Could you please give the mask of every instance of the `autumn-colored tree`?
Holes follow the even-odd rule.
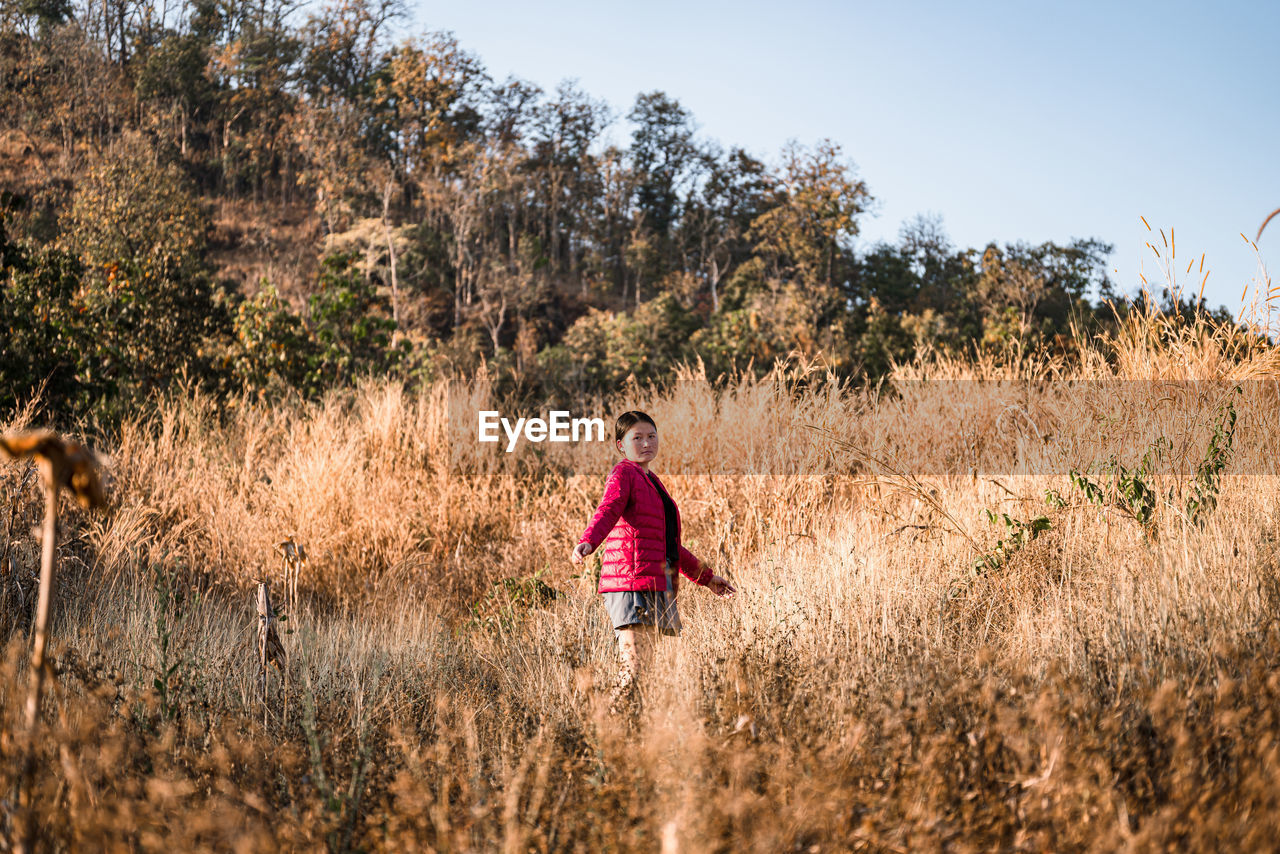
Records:
[[[6,2],[0,15],[0,129],[15,132],[24,140],[24,148],[39,171],[37,176],[22,174],[9,176],[9,188],[24,185],[33,198],[48,194],[77,171],[84,142],[92,148],[106,147],[128,112],[127,82],[118,69],[105,59],[99,47],[74,20],[61,22],[62,7],[43,4],[26,5]],[[57,148],[59,156],[51,159],[46,153],[49,148]]]
[[[288,204],[293,186],[297,143],[290,137],[298,104],[294,91],[297,64],[302,52],[301,38],[286,23],[296,4],[291,0],[243,0],[226,4],[225,27],[220,46],[210,58],[210,68],[216,75],[220,95],[213,136],[223,188],[236,196],[246,184],[260,203],[269,190],[277,190],[280,204]]]
[[[1095,300],[1110,293],[1102,265],[1109,248],[1094,242],[954,248],[935,219],[908,221],[897,242],[856,251],[853,240],[872,196],[836,143],[788,144],[775,165],[698,137],[693,115],[665,91],[643,91],[629,108],[621,145],[606,144],[613,111],[570,80],[547,92],[514,76],[495,84],[479,59],[448,32],[401,36],[395,28],[408,12],[401,0],[335,0],[305,10],[294,0],[94,0],[0,0],[0,146],[0,181],[30,202],[8,218],[13,245],[53,240],[53,253],[27,252],[8,305],[28,307],[39,288],[58,295],[49,323],[95,330],[93,356],[74,357],[74,376],[102,376],[102,394],[135,402],[185,368],[218,387],[317,393],[327,384],[350,382],[369,370],[464,369],[485,360],[516,387],[554,383],[560,367],[584,384],[612,382],[633,373],[657,378],[670,363],[645,349],[656,341],[669,354],[701,355],[714,372],[799,355],[872,377],[924,348],[962,351],[982,342],[1044,345],[1067,320],[1099,317]],[[21,347],[44,346],[38,329],[14,325]],[[325,257],[349,250],[361,259],[337,272]],[[219,268],[251,297],[212,285]],[[254,287],[259,278],[280,284],[281,293]]]
[[[209,226],[208,218],[188,178],[176,164],[162,164],[158,153],[142,134],[124,134],[106,153],[91,160],[79,181],[62,222],[64,246],[75,252],[92,271],[104,271],[111,267],[130,266],[152,278],[179,281],[199,272]]]
[[[757,217],[751,226],[751,236],[757,241],[756,251],[769,262],[774,275],[803,282],[809,285],[832,285],[838,254],[848,248],[849,240],[858,233],[857,218],[872,200],[864,181],[854,177],[852,167],[844,160],[840,145],[824,139],[811,150],[792,142],[785,147],[779,182],[779,199],[777,204]]]
[[[434,33],[419,39],[411,39],[388,53],[384,69],[374,80],[373,96],[382,125],[374,159],[366,179],[382,187],[382,223],[387,242],[394,317],[399,321],[399,272],[392,234],[404,220],[423,222],[437,234],[452,234],[457,239],[459,227],[468,232],[474,223],[466,219],[455,226],[448,212],[470,200],[464,185],[468,171],[467,159],[484,150],[480,104],[488,79],[481,64],[448,34]],[[455,279],[455,327],[461,320],[461,303],[464,292],[469,305],[474,292],[461,287],[459,279],[474,271],[461,269]]]
[[[386,72],[386,39],[391,22],[405,13],[399,0],[338,0],[309,17],[301,32],[302,54],[299,82],[304,97],[293,120],[293,133],[304,159],[298,179],[315,193],[316,205],[330,235],[344,227],[354,215],[370,215],[379,209],[384,186],[368,181],[368,174],[384,159],[388,133],[385,117],[379,114],[387,106],[377,95],[377,78]]]
[[[388,53],[385,70],[375,81],[374,97],[385,107],[386,139],[380,144],[393,161],[396,180],[407,183],[438,181],[453,171],[466,152],[463,145],[477,138],[481,127],[480,99],[488,79],[479,60],[461,48],[450,34],[433,33],[421,38],[408,41]]]
[[[752,247],[747,237],[752,223],[776,203],[775,182],[766,165],[738,147],[725,154],[709,149],[704,155],[706,178],[702,192],[689,200],[680,229],[681,252],[685,270],[705,280],[713,313],[720,311],[719,286],[725,275],[750,256]]]
[[[554,99],[539,105],[533,115],[528,166],[535,176],[538,206],[541,211],[539,234],[555,267],[571,278],[576,275],[582,253],[578,245],[584,236],[584,220],[590,216],[589,201],[597,191],[598,176],[592,148],[612,118],[607,104],[592,98],[569,80],[557,87]]]
[[[1090,306],[1089,297],[1095,293],[1104,298],[1112,294],[1106,271],[1106,258],[1112,247],[1097,241],[1079,240],[1063,247],[1050,242],[1035,246],[1019,243],[999,247],[990,243],[983,252],[975,285],[977,297],[984,310],[988,342],[993,343],[1007,337],[1040,339],[1053,331],[1064,329],[1072,316],[1087,312]]]

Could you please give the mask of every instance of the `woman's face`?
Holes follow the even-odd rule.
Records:
[[[618,447],[628,460],[645,465],[656,457],[659,442],[656,427],[646,422],[638,422],[631,427],[618,442]]]

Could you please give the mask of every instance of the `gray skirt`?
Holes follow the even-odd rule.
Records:
[[[603,593],[605,606],[614,629],[632,625],[656,625],[664,635],[679,635],[682,628],[678,611],[671,570],[668,565],[667,572],[667,590],[661,591],[642,590],[638,591],[612,591]]]

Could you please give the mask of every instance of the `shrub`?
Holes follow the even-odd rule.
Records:
[[[289,389],[312,392],[311,383],[319,362],[319,348],[302,319],[291,311],[271,283],[263,282],[260,293],[239,303],[234,323],[235,341],[229,358],[231,371],[245,389],[258,395],[279,393]]]
[[[114,395],[115,383],[100,308],[81,287],[82,266],[76,258],[54,248],[32,253],[25,247],[7,243],[0,229],[0,332],[0,407],[8,411],[24,399],[35,397],[41,388],[47,400],[57,401],[65,412],[84,411],[96,401]]]
[[[62,216],[63,245],[81,258],[89,269],[103,271],[117,267],[134,269],[143,278],[156,281],[179,282],[199,278],[205,271],[203,260],[209,220],[188,178],[176,164],[161,164],[153,147],[139,134],[127,134],[104,154],[92,160],[75,188],[70,207]]]
[[[693,353],[691,341],[699,322],[696,316],[682,306],[672,294],[663,294],[644,303],[631,314],[619,314],[592,309],[571,326],[560,344],[543,350],[538,356],[540,369],[554,382],[595,389],[616,387],[631,376],[642,382],[656,379]]]
[[[311,375],[310,382],[314,388],[348,384],[362,376],[386,371],[395,365],[403,352],[391,346],[391,336],[395,328],[389,304],[359,272],[354,254],[331,255],[322,262],[318,290],[309,300],[310,319],[313,334],[319,349],[317,366],[318,372]]]

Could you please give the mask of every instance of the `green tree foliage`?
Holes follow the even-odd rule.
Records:
[[[315,389],[316,373],[320,360],[320,347],[300,316],[292,311],[269,282],[263,282],[259,293],[239,303],[234,321],[234,342],[227,357],[227,367],[242,387],[258,396],[275,397],[294,389],[310,395]]]
[[[638,96],[628,118],[635,126],[632,136],[631,158],[636,175],[635,203],[640,217],[640,226],[660,239],[666,238],[671,232],[681,211],[682,192],[698,159],[698,150],[695,143],[692,115],[675,100],[662,91],[655,91]]]
[[[852,309],[847,327],[851,338],[856,340],[860,361],[869,373],[885,370],[890,361],[902,361],[923,347],[952,352],[973,352],[975,348],[999,352],[1013,346],[1058,348],[1058,335],[1067,330],[1071,322],[1095,323],[1100,321],[1099,301],[1115,296],[1104,266],[1112,247],[1097,241],[1079,240],[1062,247],[1051,242],[1033,246],[1021,243],[999,246],[991,243],[983,251],[954,249],[936,218],[921,217],[905,225],[896,244],[878,244],[853,261],[842,289]]]
[[[77,258],[52,247],[37,251],[9,242],[0,219],[0,337],[0,410],[8,411],[21,402],[37,399],[42,391],[45,399],[65,402],[67,411],[83,411],[114,396],[116,391],[114,359],[105,339],[107,324],[101,304],[81,286],[82,266]]]
[[[222,29],[218,43],[212,46],[209,66],[217,91],[208,163],[216,163],[216,174],[224,192],[236,194],[243,188],[251,188],[260,202],[273,184],[279,187],[281,201],[288,201],[295,178],[296,144],[292,137],[297,121],[298,104],[292,92],[296,84],[296,66],[302,50],[301,36],[288,27],[286,20],[295,7],[291,0],[243,0],[220,8]]]
[[[597,191],[598,165],[591,149],[610,120],[609,108],[603,102],[592,99],[569,81],[557,88],[554,99],[532,108],[529,152],[525,167],[532,173],[540,215],[539,237],[548,250],[550,259],[571,273],[581,266],[584,248],[580,248],[585,222],[592,216],[591,203]]]
[[[72,13],[72,4],[66,0],[21,0],[17,2],[5,2],[0,13],[0,18],[6,27],[29,35],[46,34],[54,28],[64,23]]]
[[[677,363],[690,360],[693,353],[687,340],[698,322],[672,295],[664,294],[648,301],[631,314],[591,310],[571,326],[560,343],[539,353],[539,366],[554,386],[577,391],[618,388],[629,376],[641,382],[659,379]]]
[[[686,269],[704,280],[713,313],[720,311],[721,296],[720,289],[725,276],[752,256],[752,244],[748,237],[752,224],[776,202],[775,179],[766,165],[738,147],[724,154],[712,149],[704,153],[705,182],[702,191],[689,199],[681,225],[680,238],[682,257],[686,259]]]
[[[395,326],[390,317],[390,304],[359,271],[356,256],[350,253],[327,256],[321,264],[316,292],[309,298],[307,318],[293,312],[272,285],[265,281],[256,295],[239,303],[234,323],[234,339],[225,363],[237,384],[258,396],[274,397],[292,390],[313,398],[331,387],[351,384],[363,377],[389,372],[398,367],[406,355],[403,349],[393,346],[391,339]]]
[[[1000,248],[990,244],[984,252],[975,288],[987,320],[984,341],[988,343],[1009,337],[1043,339],[1064,328],[1072,316],[1089,311],[1091,290],[1106,298],[1112,292],[1104,268],[1112,247],[1096,241],[1075,241],[1064,248],[1050,242],[1036,246],[1016,244]]]
[[[77,255],[85,269],[81,281],[88,304],[103,316],[103,344],[115,353],[115,369],[121,382],[143,395],[165,388],[175,375],[184,371],[198,378],[211,378],[212,342],[227,333],[230,319],[211,282],[203,257],[209,224],[189,182],[176,165],[159,163],[153,150],[140,136],[130,136],[91,164],[63,218],[63,247]]]
[[[784,281],[768,276],[768,264],[760,257],[738,266],[727,285],[721,311],[712,315],[706,325],[692,336],[691,345],[714,374],[745,369],[751,364],[760,369],[773,364],[775,359],[797,356],[811,358],[823,352],[833,368],[847,367],[847,347],[837,326],[829,321],[839,308],[833,301],[815,299],[812,291],[795,281]]]
[[[311,298],[309,303],[311,327],[319,348],[319,375],[314,378],[318,385],[328,383],[347,384],[364,375],[386,371],[396,361],[396,351],[391,348],[391,335],[394,330],[389,304],[357,270],[350,254],[325,258],[319,277],[319,289]]]
[[[216,3],[211,0],[202,0],[195,5],[188,27],[181,31],[167,31],[135,66],[135,96],[144,107],[150,128],[163,138],[168,138],[184,158],[191,152],[196,134],[200,133],[217,116],[221,95],[219,82],[209,71],[223,22]]]
[[[5,392],[0,405],[9,405],[42,389],[46,402],[58,417],[85,413],[92,409],[110,420],[123,415],[178,378],[216,384],[216,349],[226,329],[225,309],[205,279],[196,276],[180,282],[158,275],[156,269],[134,259],[89,266],[79,257],[58,247],[35,248],[0,237],[4,291],[0,314],[0,326],[6,330],[0,374]]]

